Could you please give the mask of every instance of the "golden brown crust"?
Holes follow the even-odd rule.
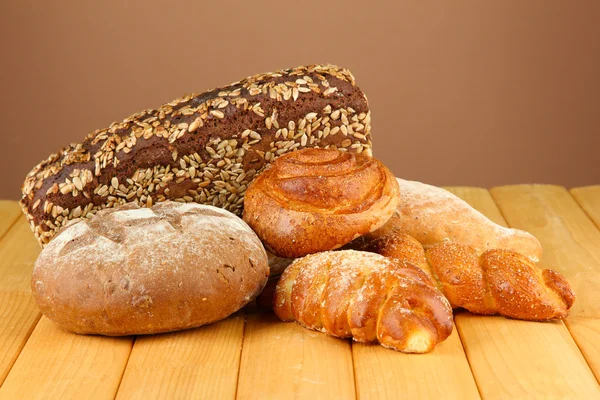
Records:
[[[265,285],[269,272],[266,254],[259,239],[241,219],[222,209],[206,205],[163,202],[149,209],[130,204],[101,212],[92,219],[74,221],[56,236],[41,252],[32,273],[32,294],[41,311],[49,318],[65,329],[78,333],[115,336],[164,332],[194,327],[222,319],[241,308],[259,294]]]
[[[499,314],[513,318],[541,321],[565,318],[575,298],[567,281],[559,274],[552,270],[541,270],[528,258],[518,253],[507,250],[495,249],[489,250],[479,256],[477,250],[464,244],[449,242],[442,242],[425,249],[417,240],[406,234],[394,230],[387,227],[352,242],[347,247],[373,252],[389,257],[401,260],[408,260],[419,267],[429,275],[454,308],[464,308],[474,313],[486,315]]]
[[[283,274],[276,288],[274,300],[274,311],[279,318],[285,321],[295,321],[310,329],[318,330],[337,337],[353,337],[355,341],[368,342],[378,341],[384,346],[405,352],[426,352],[432,350],[435,345],[448,337],[453,329],[452,312],[450,305],[425,274],[417,267],[405,261],[396,261],[371,253],[348,250],[317,253],[295,260]]]
[[[490,250],[483,254],[481,265],[488,282],[489,289],[500,313],[506,316],[514,318],[541,321],[566,318],[568,311],[574,300],[574,295],[566,281],[554,271],[544,273],[526,257],[520,254],[504,250]],[[545,276],[552,282],[552,286],[547,286]]]
[[[308,254],[335,249],[362,235],[381,227],[394,212],[398,201],[398,185],[390,171],[378,161],[365,155],[324,149],[304,149],[281,157],[249,186],[244,205],[244,220],[254,229],[270,251],[279,256],[289,258],[297,258]]]

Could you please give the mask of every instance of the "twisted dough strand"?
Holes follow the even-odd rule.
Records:
[[[296,321],[307,328],[327,333],[333,336],[344,338],[351,337],[360,342],[380,342],[383,346],[406,352],[420,353],[430,351],[435,345],[448,337],[453,327],[451,306],[433,285],[429,277],[417,267],[406,261],[396,261],[371,253],[347,250],[335,252],[326,252],[310,255],[295,261],[284,272],[277,286],[274,298],[274,311],[279,318],[285,321]]]
[[[498,314],[513,318],[528,320],[542,321],[565,318],[575,299],[574,295],[567,281],[555,271],[547,269],[542,270],[524,255],[509,250],[495,249],[487,250],[480,257],[474,248],[463,244],[451,242],[442,242],[425,249],[414,237],[398,232],[388,232],[380,236],[376,233],[353,242],[350,247],[379,254],[396,259],[406,260],[416,265],[429,275],[454,308],[464,308],[474,313],[487,315]]]

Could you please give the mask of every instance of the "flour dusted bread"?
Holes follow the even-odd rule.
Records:
[[[284,321],[296,321],[307,328],[321,331],[337,337],[351,337],[358,342],[378,342],[384,346],[408,353],[421,353],[431,351],[436,344],[446,339],[453,329],[452,310],[449,303],[435,287],[425,273],[416,266],[406,261],[397,261],[376,254],[349,250],[313,254],[296,260],[286,269],[276,287],[273,303],[275,314]]]
[[[244,206],[244,219],[255,231],[269,250],[279,257],[295,258],[321,251],[336,249],[356,238],[383,226],[394,212],[398,201],[398,185],[393,175],[381,162],[363,153],[355,154],[332,149],[303,149],[279,158],[251,184],[247,191]]]
[[[513,251],[522,254],[534,262],[539,262],[542,254],[542,247],[540,243],[533,235],[521,230],[506,228],[494,223],[467,203],[453,194],[441,188],[414,181],[398,179],[401,194],[396,214],[384,229],[394,229],[414,237],[426,248],[444,241],[451,241],[471,246],[479,255],[490,249],[500,249]]]
[[[89,220],[77,220],[66,227],[44,248],[35,264],[32,277],[33,296],[43,314],[65,329],[77,333],[111,335],[149,334],[195,327],[222,319],[238,310],[257,296],[265,285],[269,272],[266,253],[258,237],[241,219],[224,209],[191,203],[164,202],[149,208],[141,208],[134,203],[103,211]]]

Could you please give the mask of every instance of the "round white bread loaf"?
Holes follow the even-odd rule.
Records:
[[[223,319],[243,307],[260,293],[267,281],[269,270],[266,253],[258,237],[243,220],[223,209],[191,203],[163,202],[150,208],[141,208],[133,202],[119,208],[103,210],[89,220],[77,220],[66,227],[44,248],[35,264],[32,277],[32,290],[34,298],[43,314],[68,331],[86,334],[99,334],[111,336],[158,333],[195,327]]]

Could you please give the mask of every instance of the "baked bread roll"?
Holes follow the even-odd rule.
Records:
[[[384,229],[392,228],[416,238],[426,248],[444,241],[449,241],[471,246],[479,255],[490,249],[502,249],[517,252],[527,257],[533,262],[539,262],[542,255],[542,247],[539,241],[532,235],[524,231],[503,227],[493,222],[463,200],[446,190],[419,182],[397,179],[401,189],[401,194],[396,215]]]
[[[309,254],[338,248],[356,238],[383,226],[394,212],[398,201],[398,185],[393,175],[382,163],[364,154],[353,154],[331,149],[304,149],[284,156],[277,160],[251,184],[246,193],[243,218],[254,229],[269,251],[283,258],[297,258]]]
[[[423,353],[432,350],[435,345],[448,337],[453,329],[452,310],[448,302],[419,268],[408,262],[392,260],[376,254],[349,250],[326,252],[310,255],[296,260],[284,271],[276,288],[273,304],[275,314],[284,321],[296,321],[308,328],[321,331],[340,338],[350,337],[359,342],[378,342],[384,346],[408,353]]]
[[[266,253],[259,239],[241,219],[224,209],[191,203],[163,202],[151,208],[141,208],[134,203],[100,212],[93,218],[75,221],[61,231],[52,242],[43,249],[35,264],[32,277],[32,294],[43,314],[66,330],[83,334],[97,334],[113,336],[158,333],[195,327],[223,319],[238,310],[257,296],[265,285],[269,272]]]
[[[370,117],[367,99],[356,85],[353,76],[348,70],[330,65],[312,65],[252,76],[236,83],[202,93],[190,94],[153,109],[144,110],[106,128],[94,131],[81,143],[70,145],[39,164],[29,173],[23,185],[22,208],[37,238],[42,245],[48,243],[55,233],[71,219],[90,216],[102,209],[132,202],[144,207],[166,200],[203,203],[221,207],[240,215],[246,188],[258,173],[281,154],[303,147],[329,147],[371,154]]]
[[[575,298],[574,294],[565,278],[552,269],[541,269],[525,256],[512,251],[501,249],[489,249],[481,255],[473,248],[464,244],[446,241],[431,246],[426,249],[414,238],[402,232],[396,232],[388,226],[356,240],[346,247],[355,249],[374,252],[384,256],[407,261],[417,266],[429,275],[436,286],[449,301],[453,308],[463,308],[473,313],[486,315],[499,314],[507,317],[526,320],[541,321],[566,318]]]

